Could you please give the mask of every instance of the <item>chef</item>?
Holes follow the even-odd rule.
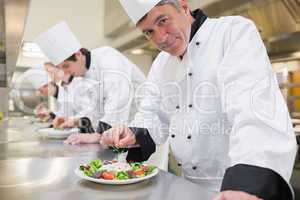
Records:
[[[53,96],[56,101],[57,109],[52,110],[52,111],[48,109],[45,103],[41,103],[35,108],[37,116],[41,119],[52,119],[54,127],[58,127],[57,123],[61,118],[66,119],[79,119],[82,117],[86,117],[92,122],[91,126],[79,127],[82,133],[89,133],[94,132],[93,126],[96,127],[97,125],[97,121],[100,117],[97,112],[93,112],[98,106],[99,100],[96,98],[100,97],[95,89],[98,85],[95,80],[80,78],[75,78],[71,76],[67,76],[65,75],[61,77],[58,70],[52,70],[50,65],[47,62],[43,67],[37,67],[27,70],[22,77],[25,77],[32,84],[34,88],[40,92],[42,96],[47,97]],[[72,128],[78,126],[67,123],[70,120],[66,120],[66,123],[62,123],[62,128]],[[58,83],[53,82],[58,80]]]
[[[97,127],[97,123],[100,116],[100,112],[94,112],[95,110],[99,110],[99,94],[97,93],[100,89],[94,89],[99,86],[95,80],[78,77],[74,77],[68,74],[66,74],[61,70],[57,68],[51,63],[45,63],[44,68],[45,66],[46,71],[50,74],[52,79],[57,82],[58,90],[56,94],[57,104],[58,109],[54,112],[55,116],[53,123],[53,127],[65,128],[69,128],[78,127],[78,125],[71,122],[80,120],[80,118],[88,118],[91,122],[91,126],[85,127],[80,127],[82,133],[89,133],[94,132],[93,127]]]
[[[101,47],[90,51],[82,47],[77,39],[68,26],[66,22],[60,22],[36,38],[36,42],[45,54],[54,65],[61,69],[67,74],[77,77],[81,77],[95,80],[100,87],[95,87],[95,91],[99,88],[100,110],[94,109],[93,112],[100,112],[101,116],[99,119],[100,127],[106,127],[110,125],[122,123],[127,123],[134,112],[135,108],[135,102],[134,97],[136,89],[141,83],[145,81],[145,76],[137,67],[118,51],[109,47]],[[70,120],[66,123],[66,120],[59,120],[63,123],[71,125],[78,124],[81,126],[87,126],[91,124],[90,120],[87,118],[82,118],[79,120]],[[98,129],[99,133],[106,129]],[[104,126],[100,126],[103,122]],[[79,135],[75,137],[82,137]]]
[[[59,83],[59,90],[57,99],[58,109],[55,113],[56,117],[53,122],[53,127],[70,128],[79,127],[82,133],[90,133],[94,132],[94,128],[98,126],[98,119],[101,117],[100,112],[94,112],[100,109],[99,106],[99,97],[98,90],[94,90],[99,86],[96,81],[79,77],[75,77],[71,76],[68,83],[63,82]],[[80,125],[72,122],[74,121],[78,121],[86,118],[92,123],[88,126],[78,126]]]
[[[56,96],[58,91],[58,87],[55,83],[51,81],[51,79],[48,75],[48,73],[44,70],[42,66],[37,66],[39,67],[34,67],[26,71],[21,77],[22,79],[24,78],[30,82],[35,90],[36,90],[44,97],[52,96]],[[36,106],[35,111],[37,117],[41,119],[46,121],[50,119],[54,119],[53,112],[50,112],[44,102]]]
[[[155,150],[155,144],[160,144],[169,138],[172,150],[184,177],[216,193],[218,200],[289,200],[293,199],[293,194],[289,184],[296,152],[296,144],[295,137],[287,108],[280,91],[269,60],[266,49],[253,22],[242,17],[235,16],[216,18],[209,18],[199,9],[191,12],[187,0],[129,0],[119,0],[132,20],[148,39],[156,45],[161,52],[154,61],[145,86],[145,94],[138,113],[132,127],[116,126],[102,134],[101,142],[107,145],[119,147],[129,147],[133,145],[140,145],[139,149],[129,149],[127,160],[147,160]]]
[[[56,92],[55,84],[51,82],[51,80],[47,73],[42,67],[39,66],[28,69],[24,74],[22,74],[21,78],[24,79],[28,80],[32,85],[35,90],[39,91],[39,93],[43,96],[50,96],[55,94]]]

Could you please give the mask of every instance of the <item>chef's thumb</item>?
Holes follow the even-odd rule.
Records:
[[[124,148],[129,146],[133,144],[129,143],[131,142],[131,136],[129,135],[125,136],[127,137],[122,138],[119,142],[119,146],[120,148]]]

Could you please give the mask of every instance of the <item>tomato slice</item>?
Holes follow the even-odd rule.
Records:
[[[143,175],[144,174],[144,170],[140,169],[142,170],[133,171],[134,174],[138,176]]]
[[[142,165],[141,168],[142,170],[147,171],[149,167],[144,165]]]
[[[106,180],[113,180],[115,178],[115,174],[111,172],[103,172],[102,174],[102,178]]]

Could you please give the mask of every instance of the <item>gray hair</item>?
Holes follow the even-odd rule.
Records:
[[[162,0],[158,2],[155,6],[155,7],[160,6],[167,5],[165,4],[170,4],[175,7],[178,11],[180,10],[181,6],[179,2],[179,0]],[[145,14],[137,23],[137,24],[142,21],[146,18],[147,14]]]
[[[173,5],[178,11],[180,8],[180,4],[178,0],[162,0],[155,6],[161,6],[166,4],[170,4]]]

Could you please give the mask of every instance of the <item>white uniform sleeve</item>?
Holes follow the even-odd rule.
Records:
[[[57,108],[53,113],[57,116],[65,116],[65,110],[68,108],[65,108],[65,104],[64,99],[66,94],[65,93],[63,88],[59,85],[58,84],[58,89],[57,104]]]
[[[268,57],[265,47],[255,26],[252,22],[241,17],[237,17],[232,20],[232,25],[226,36],[225,43],[226,49],[224,49],[225,54],[220,66],[218,73],[218,83],[222,96],[223,112],[226,112],[229,121],[232,125],[232,129],[230,135],[230,144],[229,155],[231,159],[231,165],[244,164],[267,168],[273,170],[279,174],[288,182],[291,176],[296,150],[296,141],[286,104],[281,94]]]
[[[76,115],[72,117],[79,118],[86,117],[90,119],[94,128],[95,127],[97,126],[97,122],[99,118],[100,114],[100,96],[99,92],[100,92],[99,88],[99,84],[97,82],[88,80],[82,80],[84,81],[80,81],[80,84],[77,90],[75,91],[76,93],[74,102],[78,105],[74,106],[79,109],[77,113],[76,111]]]
[[[127,82],[119,79],[119,80],[115,79],[114,75],[110,75],[105,78],[109,79],[111,80],[104,81],[105,92],[104,97],[104,116],[99,120],[105,122],[112,125],[119,124],[127,123],[129,118],[130,110],[130,105],[132,101],[132,98],[129,91]]]
[[[101,66],[99,66],[102,83],[100,90],[102,92],[101,95],[104,99],[103,100],[104,103],[102,112],[105,115],[99,120],[107,123],[111,125],[119,124],[128,123],[130,112],[131,104],[134,96],[133,77],[134,70],[136,70],[134,63],[129,62],[127,58],[117,51],[111,48],[106,48],[106,49],[101,56],[101,60],[99,62]]]

